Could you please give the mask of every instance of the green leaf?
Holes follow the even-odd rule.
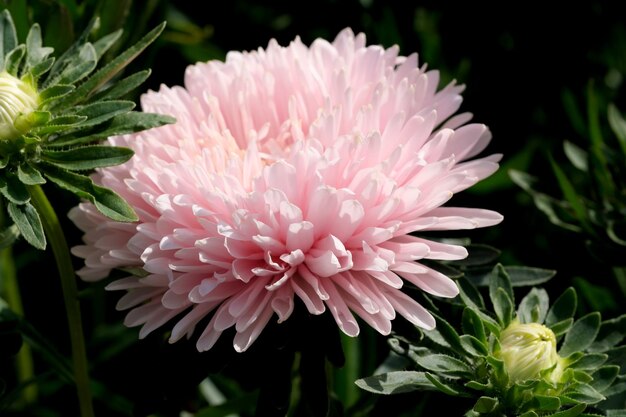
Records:
[[[362,389],[373,393],[386,395],[404,393],[419,390],[435,390],[436,388],[425,376],[424,372],[408,371],[396,371],[367,377],[356,380],[355,384]]]
[[[33,206],[29,203],[17,205],[13,203],[8,203],[8,213],[15,224],[26,241],[36,248],[43,250],[46,248],[46,240],[41,221],[39,215]]]
[[[586,151],[571,142],[564,140],[563,145],[564,151],[568,159],[572,164],[575,167],[581,171],[586,172],[588,171],[588,156]]]
[[[626,410],[607,410],[606,412],[606,416],[609,417],[626,417]]]
[[[538,409],[542,411],[554,411],[558,410],[561,406],[561,400],[557,397],[551,396],[547,396],[535,394],[533,398],[534,408]]]
[[[588,350],[596,352],[604,352],[617,345],[626,337],[626,313],[616,318],[604,321],[601,324],[599,332],[594,342]]]
[[[411,358],[420,366],[429,371],[432,371],[447,377],[455,378],[461,376],[470,376],[472,373],[472,369],[465,362],[450,356],[442,354],[427,354],[421,355],[411,355]]]
[[[428,380],[440,391],[448,395],[452,396],[469,397],[470,395],[459,387],[444,379],[436,375],[426,372],[425,375]]]
[[[29,185],[34,185],[43,184],[46,182],[42,175],[37,170],[27,163],[22,163],[24,164],[19,165],[17,170],[19,180],[23,183]]]
[[[488,353],[488,349],[485,343],[481,342],[480,340],[475,337],[471,335],[467,334],[460,336],[461,344],[464,351],[475,357],[482,356],[486,356]]]
[[[26,40],[27,52],[26,64],[28,68],[32,68],[40,64],[53,52],[53,48],[47,47],[42,47],[41,30],[39,24],[36,23],[31,26]],[[48,69],[52,66],[53,60],[46,60],[50,64]]]
[[[165,23],[162,23],[146,35],[135,44],[119,55],[98,71],[77,88],[74,92],[69,95],[64,105],[69,106],[74,105],[86,99],[120,71],[142,52],[145,48],[155,40],[165,27]]]
[[[519,415],[519,417],[538,417],[538,415],[535,411],[531,410],[529,411],[522,413],[524,414]]]
[[[436,325],[434,329],[430,330],[422,330],[425,336],[434,342],[442,346],[451,348],[455,351],[459,352],[462,348],[460,338],[456,331],[446,320],[432,312],[431,313],[436,321]]]
[[[93,95],[91,100],[95,102],[97,101],[115,99],[122,97],[143,83],[151,74],[151,70],[147,69],[133,74],[121,80],[115,82],[111,87],[104,89]]]
[[[593,374],[593,380],[590,385],[597,391],[601,393],[606,389],[610,387],[616,379],[620,371],[620,367],[615,365],[611,365],[598,368]]]
[[[574,319],[570,317],[570,318],[561,321],[556,323],[551,324],[546,327],[548,327],[552,330],[556,337],[558,337],[566,333],[571,327],[573,325]]]
[[[92,18],[81,34],[71,46],[57,59],[52,68],[44,85],[44,87],[54,83],[66,69],[68,67],[75,63],[76,59],[79,55],[90,34],[99,21],[99,18]]]
[[[39,93],[40,98],[42,101],[42,105],[41,103],[42,108],[51,101],[61,98],[69,93],[75,89],[75,87],[71,85],[64,85],[58,84],[47,88],[43,90]]]
[[[464,333],[475,336],[480,342],[485,343],[487,342],[487,339],[483,323],[478,313],[471,307],[466,307],[463,312],[462,321],[462,328]]]
[[[135,103],[131,101],[108,101],[96,102],[92,104],[75,108],[76,115],[88,117],[82,122],[78,123],[75,127],[80,129],[95,126],[113,118],[113,117],[130,112],[135,107]]]
[[[97,65],[97,58],[95,49],[91,43],[86,43],[81,48],[77,58],[60,73],[57,78],[50,82],[53,84],[73,84],[84,78],[92,72]]]
[[[6,197],[10,202],[17,204],[25,204],[30,200],[30,196],[26,187],[19,179],[17,176],[11,173],[6,173],[4,177],[0,175],[0,193]]]
[[[574,212],[577,219],[588,232],[593,230],[589,222],[587,210],[583,203],[583,199],[577,194],[573,185],[565,173],[555,161],[550,157],[550,162],[558,183],[565,198]]]
[[[608,107],[608,120],[610,125],[613,132],[617,138],[621,149],[624,156],[626,157],[626,122],[622,116],[620,111],[616,107],[612,102]]]
[[[454,266],[478,266],[482,265],[491,264],[499,258],[501,252],[497,249],[493,247],[487,245],[479,244],[472,244],[468,246],[467,245],[468,255],[465,259],[458,260],[454,262]]]
[[[513,309],[514,307],[513,303],[505,289],[501,288],[497,288],[496,292],[492,297],[492,301],[495,313],[501,325],[504,327],[508,326],[511,321],[513,317]]]
[[[104,36],[92,44],[96,52],[97,61],[99,60],[114,43],[119,39],[124,30],[120,29],[109,34]]]
[[[586,404],[577,404],[575,406],[563,411],[558,412],[547,416],[545,417],[575,417],[579,415],[585,410],[586,406]]]
[[[585,370],[593,370],[597,369],[607,361],[608,355],[601,353],[586,353],[577,361],[569,365],[571,368]]]
[[[24,45],[20,45],[14,49],[5,56],[4,67],[7,72],[17,77],[19,75],[18,72],[20,65],[25,54],[26,49]]]
[[[70,172],[49,164],[42,163],[39,165],[47,178],[61,187],[79,196],[92,202],[101,213],[115,221],[128,222],[133,222],[139,220],[134,211],[121,197],[111,190],[95,185],[90,178]]]
[[[606,398],[591,386],[585,383],[578,382],[572,385],[574,386],[563,393],[566,397],[573,400],[577,402],[588,404],[594,404],[598,402],[602,401]]]
[[[66,146],[93,142],[99,140],[112,136],[137,132],[175,122],[175,119],[171,117],[157,114],[137,112],[132,111],[115,117],[109,121],[109,125],[90,134],[78,137],[71,135],[59,138],[49,144],[49,146]]]
[[[41,155],[42,159],[56,166],[70,170],[88,170],[96,168],[118,165],[127,161],[133,156],[134,152],[129,148],[106,146],[86,146],[63,151],[56,151],[42,150]]]
[[[5,9],[0,15],[0,69],[5,69],[5,56],[17,46],[17,34],[10,12]]]
[[[522,299],[518,307],[517,313],[521,323],[543,323],[548,311],[549,305],[549,298],[547,293],[544,289],[532,288],[530,292]]]
[[[532,286],[540,285],[545,283],[555,276],[556,271],[546,269],[523,266],[506,266],[504,269],[508,275],[513,287]]]
[[[549,326],[570,318],[572,318],[576,310],[577,304],[577,295],[575,289],[569,286],[553,304],[548,313],[545,320],[545,324]]]
[[[600,325],[600,315],[597,311],[584,316],[575,322],[565,336],[564,341],[559,351],[559,355],[563,357],[568,355],[577,351],[582,351],[591,345],[595,339],[599,331]]]
[[[489,293],[492,303],[496,304],[494,300],[496,298],[497,290],[501,289],[509,298],[511,302],[514,302],[514,296],[509,276],[501,264],[497,264],[492,270],[488,276]]]
[[[498,403],[498,399],[491,397],[481,396],[477,401],[473,407],[473,411],[480,413],[489,413],[493,411],[497,407]]]
[[[13,244],[20,234],[17,226],[14,224],[0,231],[0,249],[3,249]]]

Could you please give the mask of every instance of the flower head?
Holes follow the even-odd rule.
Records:
[[[247,350],[275,314],[280,322],[288,319],[298,299],[314,315],[329,310],[342,331],[352,337],[360,333],[355,314],[382,334],[388,334],[397,312],[419,327],[432,328],[436,323],[428,311],[401,290],[406,281],[435,296],[454,297],[459,292],[454,281],[417,261],[421,259],[451,260],[465,258],[466,249],[411,235],[421,231],[468,229],[496,224],[503,218],[493,211],[441,206],[459,192],[496,171],[499,155],[470,160],[487,146],[492,135],[484,125],[468,124],[470,114],[453,115],[460,105],[462,87],[452,84],[437,92],[438,73],[418,67],[417,56],[399,57],[397,47],[366,46],[365,37],[344,29],[332,43],[318,39],[308,48],[298,38],[285,48],[271,40],[267,48],[247,53],[229,52],[225,62],[210,61],[187,68],[184,87],[164,87],[141,98],[144,110],[174,115],[178,123],[139,134],[109,138],[111,145],[132,147],[136,156],[124,165],[100,170],[94,179],[129,200],[140,218],[136,225],[107,221],[87,202],[72,210],[70,216],[84,232],[85,245],[73,248],[76,255],[85,258],[85,266],[78,274],[87,281],[104,278],[112,268],[139,267],[147,273],[115,281],[107,288],[126,291],[117,308],[129,311],[125,323],[130,326],[142,325],[140,338],[176,317],[170,341],[191,335],[201,319],[210,316],[197,341],[198,350],[210,350],[224,330],[235,327],[234,349]]]
[[[39,106],[39,96],[35,88],[26,82],[3,70],[0,74],[0,140],[8,140],[20,135],[23,129],[18,120],[19,115],[25,117],[34,111]]]
[[[510,379],[511,383],[527,380],[541,378],[541,372],[556,366],[560,359],[557,353],[556,344],[556,338],[553,331],[544,325],[537,323],[521,323],[514,321],[502,331],[500,340],[501,348],[500,355]]]

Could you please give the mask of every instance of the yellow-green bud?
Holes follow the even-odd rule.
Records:
[[[500,342],[501,346],[500,357],[503,361],[511,383],[532,379],[539,379],[541,371],[551,368],[558,364],[560,360],[556,348],[556,338],[552,330],[541,324],[535,323],[521,324],[514,320],[500,335]]]
[[[37,91],[29,84],[3,70],[0,74],[0,140],[10,140],[24,133],[28,128],[25,124],[26,116],[36,109],[39,104],[39,97]]]

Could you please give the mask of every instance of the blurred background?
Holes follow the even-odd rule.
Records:
[[[562,186],[550,164],[550,156],[560,166],[580,196],[592,208],[597,201],[606,203],[592,215],[625,217],[624,155],[610,153],[618,144],[606,118],[609,102],[625,111],[624,78],[626,71],[626,16],[622,2],[592,1],[547,6],[546,1],[476,2],[360,0],[273,1],[264,3],[250,0],[208,1],[202,2],[166,0],[74,0],[2,1],[0,7],[11,10],[22,41],[32,23],[41,23],[45,43],[59,52],[67,48],[95,13],[101,17],[98,37],[122,27],[126,30],[116,52],[133,43],[164,19],[169,23],[163,35],[127,70],[152,67],[152,75],[141,89],[158,89],[160,84],[182,84],[185,67],[194,62],[224,58],[228,50],[251,50],[265,46],[272,37],[284,46],[299,35],[307,45],[319,36],[331,40],[345,26],[367,35],[368,44],[399,45],[403,54],[419,53],[419,61],[441,72],[442,85],[454,79],[466,86],[462,110],[473,112],[475,121],[489,125],[494,137],[488,152],[504,154],[500,172],[453,199],[455,205],[481,207],[499,211],[506,219],[497,227],[449,237],[470,237],[472,242],[487,244],[502,251],[500,262],[506,265],[524,265],[557,270],[557,275],[547,285],[549,293],[557,294],[570,285],[579,289],[580,312],[599,310],[607,319],[625,312],[624,297],[615,274],[615,267],[626,263],[626,257],[603,237],[558,226],[536,207],[537,195],[523,190],[510,179],[509,170],[525,172],[538,179],[533,186],[555,198],[549,201],[564,210],[569,225],[577,223],[563,200]],[[228,368],[226,373],[217,365],[234,354],[226,348],[203,355],[194,354],[193,345],[165,346],[162,333],[137,343],[137,330],[122,327],[123,315],[114,310],[117,294],[104,294],[102,285],[81,286],[97,409],[102,416],[156,415],[179,416],[180,410],[199,411],[198,416],[250,415],[261,378],[253,376],[258,369]],[[13,249],[23,299],[24,315],[36,333],[35,371],[39,382],[38,402],[29,405],[22,399],[10,358],[0,359],[0,378],[5,381],[0,398],[0,415],[75,416],[72,388],[62,376],[69,350],[62,299],[51,254],[38,252],[20,242]],[[333,388],[345,415],[376,415],[388,399],[376,401],[353,386],[349,380],[371,374],[385,355],[385,341],[379,337],[365,333],[357,346],[344,341],[345,355],[356,355],[356,368],[340,371]],[[601,147],[617,167],[611,171],[617,194],[609,203],[598,192],[592,174],[574,166],[563,151],[564,140],[581,150],[590,149],[594,131],[605,139]],[[392,399],[408,410],[404,415],[427,415],[442,399],[435,394],[411,394]],[[210,410],[195,388],[210,370],[217,373],[211,378],[229,405]],[[48,190],[65,225],[71,245],[80,243],[80,235],[64,215],[76,202],[56,188]],[[245,366],[252,367],[264,352],[251,352]],[[601,241],[592,248],[589,240]]]

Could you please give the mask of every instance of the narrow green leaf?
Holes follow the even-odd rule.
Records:
[[[568,159],[572,164],[575,167],[581,171],[588,172],[588,156],[586,151],[571,142],[565,140],[563,143],[564,152]]]
[[[532,288],[530,292],[522,299],[518,307],[517,315],[521,322],[522,323],[543,323],[549,308],[549,299],[548,294],[544,289]]]
[[[93,95],[91,101],[96,102],[95,101],[117,99],[122,97],[143,83],[151,74],[151,70],[147,69],[133,74],[125,78],[115,82],[108,89],[104,89]]]
[[[606,389],[610,387],[616,379],[620,371],[620,367],[615,365],[611,365],[607,366],[603,366],[597,369],[593,374],[593,380],[590,384],[595,390],[601,393]]]
[[[68,106],[73,105],[87,98],[113,77],[135,58],[150,44],[155,40],[165,27],[165,23],[162,23],[146,35],[135,44],[114,59],[94,74],[82,84],[72,93],[67,98],[67,102],[63,104]]]
[[[551,396],[547,396],[535,394],[533,400],[536,405],[534,408],[538,409],[542,411],[554,411],[558,410],[561,406],[561,400],[557,397]]]
[[[535,411],[531,410],[529,411],[522,413],[524,414],[519,415],[519,417],[538,417],[538,415]]]
[[[483,323],[479,315],[473,307],[466,307],[463,312],[462,321],[462,328],[464,333],[475,336],[477,339],[483,343],[487,343],[487,339]]]
[[[137,216],[134,211],[121,197],[111,190],[95,185],[91,179],[85,176],[70,172],[46,163],[41,163],[40,166],[44,174],[47,178],[61,187],[79,196],[92,202],[101,213],[115,221],[128,222],[138,221]]]
[[[45,89],[40,92],[39,95],[42,102],[41,106],[43,107],[49,102],[53,100],[58,99],[68,94],[76,88],[72,85],[64,85],[58,84],[53,86],[52,86]]]
[[[12,245],[19,236],[20,235],[18,227],[14,224],[0,231],[0,249],[2,249]]]
[[[468,382],[465,385],[465,387],[475,390],[480,391],[490,391],[493,389],[493,385],[490,383],[481,383],[477,381],[473,380]]]
[[[584,316],[575,322],[565,336],[564,341],[559,351],[559,355],[563,357],[575,352],[584,350],[592,344],[598,334],[600,326],[600,315],[597,311]]]
[[[589,384],[579,382],[575,384],[573,388],[569,389],[563,393],[566,397],[573,400],[577,402],[588,404],[594,404],[607,399]]]
[[[469,397],[470,395],[459,387],[455,385],[436,375],[426,372],[425,375],[428,380],[440,391],[448,395],[452,396]]]
[[[572,91],[566,88],[562,93],[562,99],[564,108],[570,120],[572,126],[578,134],[582,137],[586,137],[588,134],[585,118],[578,106],[576,97]]]
[[[130,112],[135,107],[135,103],[131,101],[115,101],[103,101],[80,107],[77,107],[75,111],[77,115],[88,117],[85,121],[78,123],[76,127],[80,129],[98,125],[116,116]]]
[[[73,63],[80,52],[83,46],[86,42],[90,34],[99,21],[100,20],[96,17],[91,19],[86,27],[76,40],[55,62],[44,84],[46,88],[49,84],[54,84],[54,80],[58,80],[61,73],[69,66]]]
[[[106,146],[86,146],[63,151],[56,151],[42,150],[41,155],[42,159],[59,167],[70,170],[88,170],[96,168],[118,165],[128,161],[133,155],[133,151],[129,148]]]
[[[31,27],[27,36],[26,42],[27,50],[27,54],[26,63],[28,68],[32,68],[40,64],[53,52],[53,48],[47,47],[42,47],[42,43],[41,30],[39,24],[35,23]],[[51,68],[53,61],[48,60]]]
[[[464,351],[475,357],[482,356],[486,356],[488,353],[488,349],[485,343],[481,342],[480,340],[475,337],[471,335],[466,334],[460,336],[461,344]]]
[[[10,202],[17,204],[25,204],[30,200],[30,196],[26,187],[19,179],[16,175],[10,173],[6,173],[5,176],[0,176],[0,193],[6,197]]]
[[[54,84],[74,84],[87,76],[94,70],[97,64],[97,58],[95,49],[91,43],[86,43],[81,48],[76,61],[67,66],[58,76],[58,77],[51,82]]]
[[[606,412],[606,416],[609,417],[626,417],[626,410],[621,410],[615,409],[617,410],[607,410]]]
[[[8,203],[8,213],[15,224],[26,241],[36,248],[43,250],[46,248],[46,240],[41,221],[39,215],[33,206],[29,203],[17,205],[13,203]]]
[[[577,219],[588,232],[592,232],[592,229],[589,223],[588,215],[586,207],[584,206],[582,198],[577,193],[573,185],[567,176],[557,163],[550,157],[550,162],[564,197],[567,201],[574,212]]]
[[[0,15],[0,70],[5,68],[5,56],[17,46],[17,34],[10,12],[5,9]]]
[[[626,120],[622,117],[621,112],[617,109],[615,105],[611,103],[608,107],[608,120],[610,125],[613,132],[617,138],[624,157],[626,157]]]
[[[120,29],[109,34],[104,36],[95,42],[93,44],[94,48],[96,52],[97,60],[99,60],[114,43],[119,39],[124,30]]]
[[[497,264],[492,270],[488,276],[489,294],[493,304],[496,293],[498,289],[502,289],[507,296],[509,297],[510,301],[514,303],[514,296],[513,292],[510,278],[507,272],[501,264]]]
[[[436,388],[425,376],[424,372],[408,371],[397,371],[371,376],[356,380],[355,384],[362,389],[373,393],[386,395],[404,393],[419,390],[435,390]]]
[[[424,355],[413,355],[412,357],[418,365],[429,371],[432,371],[452,378],[462,376],[470,376],[472,373],[472,369],[465,362],[450,356],[442,354],[428,354]]]
[[[18,166],[18,177],[21,182],[28,185],[32,185],[43,184],[46,182],[42,175],[28,163],[24,163]]]
[[[4,67],[5,71],[17,77],[19,76],[18,71],[23,58],[25,54],[26,49],[24,45],[20,45],[14,49],[5,56]]]
[[[473,407],[473,411],[480,413],[489,413],[493,411],[497,407],[498,403],[498,399],[493,397],[481,396],[476,402]]]
[[[562,294],[553,304],[548,313],[545,320],[545,324],[549,326],[567,319],[572,318],[576,310],[577,304],[577,297],[576,292],[573,287],[568,287]]]
[[[497,249],[488,245],[480,244],[472,244],[467,246],[468,256],[464,259],[459,260],[454,263],[455,266],[477,266],[491,264],[497,260],[501,252]]]
[[[87,119],[85,116],[69,115],[65,116],[61,116],[53,119],[43,126],[37,127],[33,129],[33,132],[39,135],[47,135],[52,133],[56,133],[73,128],[74,127],[81,122]]]
[[[462,351],[462,347],[459,335],[453,327],[443,318],[431,312],[436,321],[436,325],[434,329],[430,330],[423,330],[424,335],[436,343],[446,347],[449,347],[458,352]]]
[[[556,275],[556,271],[546,269],[523,266],[506,266],[504,268],[510,279],[512,287],[533,286],[542,284],[548,281]]]
[[[493,298],[492,299],[494,310],[502,326],[504,327],[508,326],[513,318],[514,305],[507,292],[502,288],[498,288]]]

